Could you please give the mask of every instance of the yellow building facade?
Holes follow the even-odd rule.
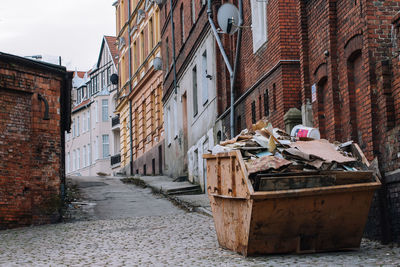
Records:
[[[162,107],[162,85],[163,79],[161,70],[157,70],[157,64],[160,60],[161,55],[160,44],[160,16],[158,7],[152,0],[120,0],[115,4],[116,10],[116,21],[118,37],[118,66],[119,80],[116,112],[120,115],[121,131],[121,165],[124,171],[129,174],[162,174],[164,165],[164,135]]]

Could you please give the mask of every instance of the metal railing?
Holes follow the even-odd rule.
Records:
[[[111,166],[115,165],[121,162],[121,155],[119,154],[115,154],[117,155],[111,156]]]
[[[118,114],[117,116],[113,117],[111,123],[112,123],[112,127],[113,127],[120,124],[120,118]]]

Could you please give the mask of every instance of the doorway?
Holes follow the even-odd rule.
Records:
[[[183,149],[184,155],[186,155],[187,155],[188,147],[188,130],[187,111],[187,95],[186,90],[185,92],[182,96],[182,107],[183,131]],[[184,157],[184,168],[187,169],[188,163],[188,161],[187,156]]]

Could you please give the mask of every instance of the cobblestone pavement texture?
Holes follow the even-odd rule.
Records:
[[[0,231],[0,266],[400,266],[400,247],[384,246],[368,240],[363,240],[361,249],[357,251],[299,255],[279,255],[245,258],[237,254],[219,247],[217,241],[212,218],[195,212],[187,212],[167,204],[168,201],[134,186],[128,186],[133,194],[143,195],[147,204],[146,208],[148,212],[154,211],[155,215],[119,216],[119,218],[98,219],[95,215],[89,216],[89,221],[78,221],[57,224]]]

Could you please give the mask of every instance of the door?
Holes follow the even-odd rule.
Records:
[[[206,161],[207,160],[203,159],[203,191],[205,193],[207,193],[207,166]],[[209,148],[209,144],[208,137],[203,143],[203,150],[202,148],[203,154],[206,153]]]
[[[185,92],[182,96],[182,113],[183,125],[183,154],[186,155],[188,155],[187,154],[188,148],[188,131],[187,112],[187,93]],[[187,156],[184,157],[184,168],[187,169],[188,163],[188,161]]]

